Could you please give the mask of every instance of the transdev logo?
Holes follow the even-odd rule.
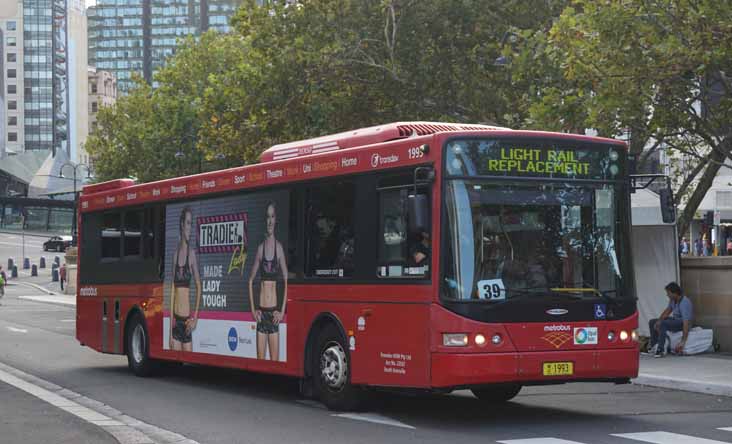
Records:
[[[564,309],[560,309],[556,308],[558,309],[550,309],[546,311],[547,314],[556,316],[560,315],[564,315],[568,313],[568,310]]]
[[[228,345],[231,351],[235,351],[238,345],[238,335],[236,329],[233,327],[231,327],[228,333]]]

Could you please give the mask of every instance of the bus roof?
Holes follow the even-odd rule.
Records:
[[[322,137],[272,146],[262,154],[260,163],[139,184],[130,179],[120,179],[84,186],[80,200],[81,212],[93,211],[120,206],[140,204],[147,202],[191,197],[212,192],[221,192],[267,184],[271,185],[348,173],[364,172],[376,169],[415,165],[425,162],[426,158],[400,151],[408,144],[407,149],[416,150],[428,149],[429,141],[438,133],[453,133],[469,137],[485,135],[490,132],[498,137],[510,137],[549,138],[613,144],[627,148],[627,144],[619,140],[574,134],[519,130],[483,125],[425,122],[396,122]]]
[[[397,122],[376,126],[358,129],[320,137],[275,145],[264,151],[260,156],[260,161],[265,162],[288,159],[340,150],[360,146],[364,146],[399,139],[432,134],[440,132],[461,131],[510,130],[506,128],[477,124],[464,124],[433,122]]]

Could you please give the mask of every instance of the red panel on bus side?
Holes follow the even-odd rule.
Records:
[[[102,304],[101,299],[94,297],[77,297],[76,324],[76,338],[82,344],[98,351],[102,350],[101,322]]]
[[[321,303],[314,302],[304,304],[305,319],[314,319],[319,313],[334,313],[342,324],[348,339],[351,358],[352,380],[353,384],[365,384],[381,386],[424,387],[429,386],[429,304],[349,303]]]

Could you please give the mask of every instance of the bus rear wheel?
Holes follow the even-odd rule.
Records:
[[[127,328],[126,335],[127,342],[126,347],[129,369],[137,376],[143,377],[151,375],[157,368],[156,361],[152,360],[149,355],[149,338],[148,333],[143,316],[136,312],[130,321]]]
[[[331,324],[322,329],[317,336],[313,357],[311,364],[311,369],[313,380],[313,387],[316,395],[329,409],[339,411],[347,411],[357,409],[363,401],[364,393],[361,388],[355,387],[351,384],[351,375],[350,356],[345,345],[345,339],[338,329]]]
[[[479,399],[482,401],[492,403],[500,403],[508,401],[514,398],[520,391],[522,387],[520,384],[507,383],[505,384],[498,384],[489,387],[477,388],[471,389],[472,393]]]

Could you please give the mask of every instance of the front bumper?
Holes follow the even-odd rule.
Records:
[[[431,384],[433,388],[452,388],[478,386],[506,382],[516,382],[528,385],[547,385],[565,382],[596,381],[617,382],[638,376],[639,354],[637,347],[630,348],[598,350],[535,352],[461,354],[457,353],[433,353],[431,360]],[[573,362],[574,370],[572,376],[543,376],[543,366],[544,362]]]

